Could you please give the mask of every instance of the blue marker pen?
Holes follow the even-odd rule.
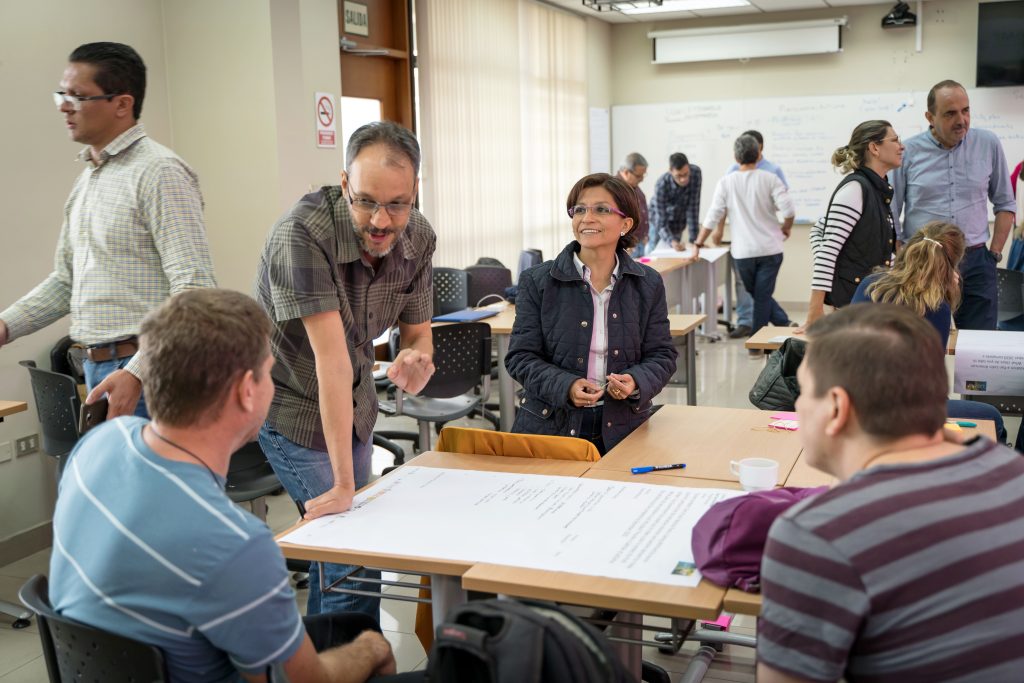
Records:
[[[631,468],[632,474],[640,474],[654,471],[658,471],[676,469],[682,469],[687,466],[683,462],[678,464],[673,464],[654,466],[649,466],[635,467]]]

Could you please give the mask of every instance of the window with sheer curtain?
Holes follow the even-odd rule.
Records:
[[[435,266],[466,267],[485,255],[499,259],[514,271],[522,248],[539,248],[550,259],[573,237],[563,203],[570,188],[587,170],[586,27],[583,18],[527,0],[417,0],[416,9],[420,95],[420,139],[423,150],[421,193],[422,207],[438,234]]]

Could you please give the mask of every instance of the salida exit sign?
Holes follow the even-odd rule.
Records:
[[[355,2],[346,1],[344,3],[344,31],[351,34],[363,36],[369,36],[368,19],[368,9],[366,4]]]

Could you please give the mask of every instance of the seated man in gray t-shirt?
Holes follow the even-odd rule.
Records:
[[[275,390],[270,373],[269,320],[252,298],[228,290],[194,289],[175,296],[143,320],[141,342],[148,363],[143,381],[152,421],[128,416],[109,421],[85,436],[72,453],[63,475],[53,523],[54,545],[50,569],[50,598],[61,615],[156,646],[164,652],[172,681],[265,681],[268,670],[283,670],[290,682],[363,681],[374,675],[394,673],[394,657],[376,622],[366,615],[338,613],[317,616],[303,626],[282,556],[265,524],[233,504],[223,492],[231,454],[256,436]]]
[[[801,681],[1020,681],[1024,663],[1024,457],[981,436],[963,445],[947,440],[945,351],[933,326],[906,307],[893,304],[847,306],[811,325],[806,356],[798,371],[801,393],[797,403],[803,454],[811,465],[841,480],[835,488],[791,507],[772,525],[762,565],[763,606],[758,628],[758,682]]]

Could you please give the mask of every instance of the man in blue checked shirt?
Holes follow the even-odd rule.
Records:
[[[670,170],[658,179],[650,206],[650,226],[658,244],[670,246],[678,251],[684,250],[687,239],[691,242],[695,239],[700,228],[699,215],[702,178],[700,167],[690,164],[685,154],[675,153],[669,157]]]
[[[892,210],[896,231],[905,241],[926,223],[933,220],[947,221],[961,227],[968,247],[960,267],[963,294],[961,306],[954,316],[958,329],[996,330],[997,320],[997,291],[996,268],[1012,226],[1016,207],[1010,183],[1009,168],[999,139],[990,131],[969,128],[971,115],[968,95],[963,86],[953,80],[943,80],[931,89],[927,98],[929,130],[906,140],[902,166],[892,173],[891,181],[894,191]],[[993,233],[989,244],[988,201],[993,203],[995,216]]]
[[[52,94],[71,140],[86,146],[78,156],[84,166],[66,203],[52,271],[44,281],[0,314],[0,346],[38,330],[70,314],[70,337],[85,348],[84,368],[89,404],[108,394],[110,417],[128,414],[147,415],[144,401],[140,399],[142,358],[136,354],[138,327],[144,315],[172,294],[186,289],[216,286],[203,219],[203,203],[196,174],[178,155],[149,138],[139,120],[146,88],[146,66],[134,48],[118,43],[102,42],[82,45],[72,52],[58,91]]]

